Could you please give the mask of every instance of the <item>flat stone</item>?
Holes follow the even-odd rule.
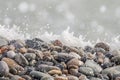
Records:
[[[39,78],[39,79],[45,76],[51,76],[49,75],[48,74],[37,71],[31,71],[30,74],[31,77],[35,78]]]
[[[103,70],[102,73],[103,74],[110,74],[108,73],[113,74],[120,74],[120,66],[113,66],[115,67],[110,67]]]
[[[95,62],[92,60],[87,60],[85,63],[85,65],[93,69],[94,71],[94,72],[98,73],[102,71],[101,65],[100,67],[96,62]]]
[[[51,70],[47,73],[51,75],[57,74],[60,75],[62,74],[61,70]]]
[[[80,67],[79,70],[80,72],[88,76],[94,76],[94,72],[92,68],[88,67]]]
[[[7,52],[7,57],[12,58],[14,58],[16,54],[14,51],[11,50]]]
[[[6,62],[2,61],[0,61],[0,76],[7,75],[5,74],[9,73],[9,68]]]

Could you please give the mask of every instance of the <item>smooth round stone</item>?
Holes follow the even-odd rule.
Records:
[[[20,53],[18,53],[15,57],[15,61],[22,66],[25,66],[29,64],[26,58]]]
[[[25,57],[28,61],[35,60],[36,56],[36,54],[34,53],[25,53],[24,55]]]
[[[11,80],[9,78],[5,77],[0,77],[0,80]]]
[[[100,42],[96,44],[95,47],[96,48],[102,48],[107,51],[111,50],[110,49],[109,45],[103,42]]]
[[[5,38],[0,36],[0,47],[5,46],[3,45],[8,45],[8,40]]]
[[[120,64],[120,55],[112,57],[111,61],[116,63],[117,65]]]
[[[42,80],[54,80],[54,78],[50,76],[51,77],[47,76],[45,76],[40,79]]]
[[[8,72],[9,74],[9,68],[6,62],[2,61],[0,61],[0,76],[7,75]]]
[[[58,76],[53,79],[55,80],[68,80],[68,78],[66,77],[60,76]]]
[[[97,64],[97,63],[92,60],[87,60],[85,63],[85,65],[93,69],[95,73],[98,73],[102,71],[102,70],[101,66]]]
[[[35,66],[36,60],[33,60],[29,62],[30,67],[31,66]]]
[[[78,66],[76,67],[83,65],[83,62],[75,58],[71,59],[70,61],[68,61],[67,65],[70,69],[71,66]]]
[[[101,80],[103,79],[92,77],[91,76],[90,80]]]
[[[39,78],[39,79],[45,76],[51,76],[49,75],[48,74],[37,71],[31,71],[30,74],[31,77],[35,78]]]
[[[15,75],[11,77],[11,80],[25,80],[25,79],[17,75]]]
[[[7,53],[7,57],[12,58],[14,58],[16,54],[15,52],[11,50],[12,51],[8,51]]]
[[[113,74],[115,75],[116,74],[120,74],[120,66],[113,66],[115,67],[110,67],[103,70],[102,73],[103,74],[110,74],[108,73]]]
[[[48,74],[53,75],[57,74],[60,75],[62,74],[61,70],[50,70],[48,73]]]
[[[68,53],[74,57],[74,58],[81,59],[81,55],[80,57],[77,53],[73,52]]]
[[[92,68],[88,67],[80,67],[79,70],[80,72],[88,76],[94,76],[94,72]]]
[[[80,80],[75,76],[67,76],[68,80]]]
[[[23,75],[22,77],[27,80],[32,80],[32,78],[28,75]]]
[[[79,76],[79,80],[89,80],[86,76],[82,74],[83,75]]]
[[[70,59],[75,58],[73,56],[67,53],[60,53],[54,56],[54,57],[57,61],[62,62],[68,62]]]
[[[44,64],[42,64],[38,66],[37,69],[39,71],[43,72],[47,72],[51,70],[60,70],[59,67],[46,65]]]

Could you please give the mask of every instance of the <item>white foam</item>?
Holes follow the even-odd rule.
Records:
[[[84,46],[88,45],[92,46],[96,43],[104,40],[99,40],[99,39],[98,37],[97,41],[86,41],[84,36],[80,35],[81,36],[77,37],[73,34],[75,33],[73,32],[68,31],[70,30],[70,27],[69,27],[58,35],[57,34],[49,33],[46,31],[46,32],[42,34],[40,33],[36,33],[36,35],[26,33],[26,31],[21,31],[19,27],[14,25],[12,28],[8,26],[7,27],[5,26],[1,26],[0,24],[0,36],[2,36],[10,40],[15,39],[24,39],[22,40],[26,39],[30,39],[35,37],[40,38],[45,41],[48,42],[52,40],[57,40],[55,39],[61,40],[63,44],[70,46],[84,47]],[[115,36],[117,37],[112,37],[110,42],[104,41],[105,42],[109,44],[112,48],[113,49],[119,49],[120,47],[120,36]],[[26,30],[30,30],[28,29],[26,28]]]

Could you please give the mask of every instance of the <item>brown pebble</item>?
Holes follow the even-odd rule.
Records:
[[[55,40],[53,43],[54,46],[58,46],[62,47],[63,46],[61,41],[59,40]]]
[[[24,54],[25,53],[27,53],[27,49],[24,47],[23,47],[19,49],[20,52]]]
[[[1,47],[0,51],[1,49],[1,53],[3,53],[8,50],[8,46],[4,46],[2,47]]]
[[[83,62],[78,59],[74,58],[72,59],[69,61],[68,61],[67,65],[70,69],[70,67],[78,68],[78,66],[83,65]]]
[[[86,76],[85,75],[81,75],[80,77],[79,75],[79,80],[86,80]]]
[[[66,69],[64,70],[62,70],[62,74],[66,74],[67,75],[68,74],[68,70]]]
[[[60,75],[62,74],[61,70],[51,70],[47,73],[51,75],[57,74]]]
[[[103,42],[100,42],[96,44],[95,47],[96,48],[102,48],[107,51],[111,50],[110,49],[109,45]]]
[[[116,77],[115,80],[120,80],[120,77]]]
[[[60,76],[58,76],[53,79],[55,80],[68,80],[68,78],[66,77]]]
[[[8,49],[11,50],[15,51],[15,47],[12,45],[10,45],[9,44]]]

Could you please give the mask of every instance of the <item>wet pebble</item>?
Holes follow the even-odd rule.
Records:
[[[0,61],[0,76],[4,76],[8,74],[9,72],[9,68],[6,62],[2,61]]]
[[[87,76],[94,76],[94,72],[92,68],[88,67],[81,67],[80,66],[79,71]]]
[[[7,53],[7,57],[9,58],[13,58],[17,55],[16,54],[15,52],[11,50],[12,51],[8,51]]]

